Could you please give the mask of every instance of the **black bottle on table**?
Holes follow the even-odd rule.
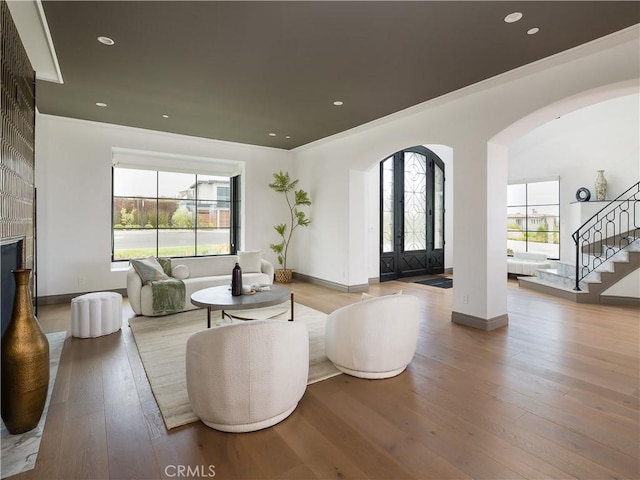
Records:
[[[238,296],[242,295],[242,270],[238,262],[233,269],[232,273],[231,290],[232,296]]]

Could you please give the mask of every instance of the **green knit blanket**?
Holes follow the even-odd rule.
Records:
[[[163,315],[181,312],[184,310],[185,300],[185,286],[183,281],[175,278],[169,278],[164,280],[158,280],[150,282],[152,290],[153,306],[154,315]]]

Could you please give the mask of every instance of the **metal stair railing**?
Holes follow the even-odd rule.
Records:
[[[609,203],[589,219],[572,234],[575,245],[575,291],[580,291],[580,281],[614,255],[628,247],[640,236],[640,182],[638,182]]]

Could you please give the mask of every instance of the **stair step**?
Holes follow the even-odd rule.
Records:
[[[538,269],[537,276],[542,278],[546,277],[550,278],[561,277],[575,281],[575,266],[568,264],[565,267],[561,266],[557,268],[545,269]],[[581,280],[587,283],[597,283],[601,281],[601,273],[616,271],[613,269],[608,270],[595,270]]]
[[[532,289],[556,296],[568,299],[577,302],[584,302],[591,295],[587,288],[583,288],[579,291],[574,290],[574,283],[570,286],[554,284],[542,280],[538,277],[518,277],[519,287]]]
[[[575,270],[573,271],[573,275],[569,276],[564,273],[561,269],[555,269],[539,269],[537,273],[537,278],[540,283],[544,283],[550,285],[574,290],[575,286]],[[581,280],[579,285],[582,290],[588,290],[588,283],[597,283],[599,279],[590,278]]]
[[[592,265],[598,261],[598,258],[602,262],[582,280],[589,282],[596,282],[600,281],[600,273],[607,272],[615,272],[615,263],[629,263],[629,251],[625,249],[621,252],[619,248],[616,254],[610,254],[609,258],[591,256],[587,263],[588,265]],[[575,264],[558,261],[556,264],[556,272],[549,272],[552,274],[563,276],[571,279],[575,279]],[[638,243],[639,246],[640,244],[637,240],[633,243]],[[551,269],[543,269],[548,271]]]
[[[591,260],[600,260],[603,265],[612,262],[628,262],[629,256],[629,251],[626,249],[622,250],[617,248],[609,248],[608,250],[605,248],[602,255],[598,257],[590,255]]]
[[[605,291],[612,275],[615,279],[616,265],[633,263],[637,264],[640,257],[637,252],[640,252],[640,239],[635,239],[632,246],[622,249],[617,248],[613,257],[610,250],[608,259],[603,259],[602,264],[579,282],[580,291],[575,291],[575,265],[567,262],[555,262],[555,268],[538,269],[536,277],[519,277],[519,283],[521,287],[533,289],[579,302],[597,303],[602,296],[597,292]],[[592,292],[588,291],[591,284]],[[597,257],[591,257],[592,262]]]

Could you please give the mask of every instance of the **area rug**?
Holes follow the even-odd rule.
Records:
[[[436,278],[414,282],[420,284],[442,288],[449,289],[447,288],[452,288],[453,284],[453,279],[449,278],[440,277]]]
[[[7,430],[3,422],[1,426],[1,479],[26,471],[34,469],[45,424],[50,401],[56,378],[61,354],[66,337],[66,331],[45,334],[49,342],[50,354],[50,376],[46,403],[40,420],[37,426],[31,431],[16,435],[11,435]]]
[[[194,333],[206,328],[206,310],[200,309],[161,317],[136,317],[129,320],[129,324],[132,330],[144,368],[167,429],[171,429],[199,420],[190,407],[186,387],[185,364],[185,352],[187,339]],[[294,303],[295,321],[305,323],[309,331],[309,346],[310,360],[308,385],[341,374],[325,356],[324,337],[326,314],[300,304]],[[278,306],[258,309],[231,312],[239,317],[260,319],[273,318],[285,321],[290,317],[289,302]],[[212,312],[212,327],[229,323],[228,319],[221,319],[220,312]]]

